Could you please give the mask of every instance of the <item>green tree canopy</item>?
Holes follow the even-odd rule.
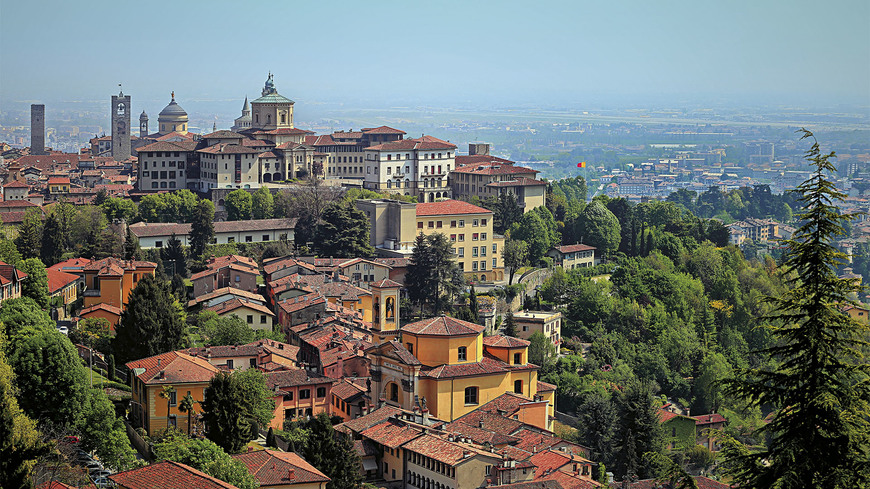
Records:
[[[325,208],[323,212],[321,221],[317,226],[315,236],[315,242],[321,256],[346,258],[355,257],[368,257],[374,255],[374,250],[370,243],[370,223],[364,212],[357,209],[351,204],[346,204],[342,202],[337,202]]]
[[[152,275],[145,275],[131,292],[128,303],[116,332],[114,346],[117,357],[122,363],[178,349],[184,346],[185,336],[184,314],[182,308],[170,290],[168,284],[162,282]]]
[[[796,188],[802,208],[798,216],[802,224],[787,243],[784,260],[788,289],[781,295],[768,299],[775,309],[767,316],[773,322],[767,327],[775,342],[763,351],[776,361],[768,367],[741,370],[738,376],[726,383],[726,393],[756,405],[769,405],[775,408],[770,420],[759,432],[769,437],[769,442],[761,450],[753,451],[735,441],[726,443],[726,456],[735,482],[742,487],[772,487],[785,488],[808,487],[861,487],[870,485],[870,432],[870,367],[862,354],[867,351],[868,326],[853,319],[843,311],[859,287],[853,280],[839,278],[836,271],[847,256],[835,248],[834,239],[845,233],[843,226],[852,216],[842,214],[836,205],[845,197],[827,177],[836,170],[832,162],[834,152],[823,154],[811,131],[802,130],[802,139],[811,138],[814,142],[805,155],[813,170],[813,175]]]
[[[274,198],[270,190],[266,187],[261,187],[252,195],[252,214],[254,219],[267,219],[272,218],[274,207]]]
[[[358,454],[353,448],[352,441],[343,434],[335,432],[329,417],[326,413],[321,413],[308,423],[307,427],[309,432],[303,453],[303,458],[332,480],[327,484],[327,489],[355,489],[360,487],[362,481],[359,469],[361,463]]]
[[[187,269],[186,254],[183,245],[173,232],[167,242],[166,246],[160,249],[160,255],[165,267],[172,267],[167,269],[172,271],[172,275],[178,274],[182,277],[187,277],[188,273]]]
[[[213,224],[215,216],[215,208],[213,202],[203,199],[195,207],[193,213],[191,233],[189,238],[191,257],[195,259],[201,259],[205,253],[206,247],[214,237],[214,228]]]
[[[213,377],[205,391],[204,400],[202,404],[203,416],[208,438],[229,453],[238,453],[249,439],[248,425],[245,423],[243,407],[247,401],[244,399],[245,391],[239,378],[226,372],[220,372]]]
[[[516,271],[528,263],[529,246],[525,241],[519,240],[508,240],[503,247],[502,254],[505,267],[510,269],[509,276],[509,285],[511,285]]]
[[[247,469],[243,463],[234,459],[211,440],[205,439],[193,439],[176,429],[170,428],[160,434],[152,440],[156,461],[162,461],[167,460],[185,464],[241,489],[256,489],[259,485],[256,479]]]
[[[240,407],[246,417],[256,419],[258,423],[262,426],[268,425],[274,417],[275,403],[272,397],[273,393],[267,388],[266,379],[263,373],[256,369],[247,369],[245,370],[237,371],[232,374],[237,377],[242,393],[243,403]]]
[[[18,234],[14,241],[17,248],[21,253],[24,258],[36,258],[41,256],[41,250],[43,235],[43,217],[41,209],[30,209],[26,212],[21,224],[18,228]]]
[[[21,262],[20,270],[28,275],[23,281],[21,292],[22,296],[31,298],[42,308],[47,308],[49,299],[48,279],[45,264],[38,258],[29,258]]]
[[[593,246],[605,254],[609,254],[614,252],[618,249],[621,238],[621,226],[615,215],[603,204],[599,201],[593,199],[593,202],[586,206],[582,212],[578,221],[579,233],[584,243]]]
[[[528,348],[528,352],[529,362],[538,365],[542,367],[546,367],[552,364],[555,360],[556,352],[555,347],[549,337],[540,332],[534,332],[529,338],[530,344]]]
[[[405,283],[411,300],[421,305],[428,305],[433,314],[438,314],[445,310],[459,291],[464,282],[461,271],[455,261],[452,245],[446,236],[440,233],[436,233],[427,236],[422,234],[417,235],[414,249],[407,268]]]
[[[201,334],[205,337],[207,344],[213,346],[246,344],[255,340],[255,331],[236,315],[230,314],[222,317],[213,311],[206,310],[199,313],[197,317],[197,324]]]
[[[250,193],[243,189],[237,189],[226,195],[225,202],[225,206],[227,214],[228,221],[249,220],[252,216],[252,211],[253,199]]]

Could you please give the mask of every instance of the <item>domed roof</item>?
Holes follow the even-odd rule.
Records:
[[[186,117],[188,115],[184,109],[175,102],[174,96],[174,92],[172,92],[172,97],[171,101],[159,114],[160,117],[164,116],[175,117]]]

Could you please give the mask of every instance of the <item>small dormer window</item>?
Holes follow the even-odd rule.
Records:
[[[461,361],[466,361],[467,359],[467,348],[465,347],[459,347],[458,350],[458,360]]]

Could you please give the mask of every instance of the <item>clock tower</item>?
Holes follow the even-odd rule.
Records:
[[[112,142],[112,156],[115,161],[122,161],[128,159],[131,155],[131,98],[128,94],[126,97],[121,90],[118,96],[112,96],[111,120]]]

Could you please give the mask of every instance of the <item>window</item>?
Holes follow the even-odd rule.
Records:
[[[518,394],[522,394],[523,392],[523,384],[521,379],[519,379],[515,381],[514,386],[514,392]],[[515,354],[518,355],[520,354]]]
[[[286,392],[288,393],[284,395],[284,399],[290,401],[291,401],[295,398],[294,397],[293,391]]]
[[[457,221],[453,220],[452,220],[450,224],[451,229],[452,228],[455,228],[457,224]]]
[[[479,240],[479,233],[473,233],[472,236],[472,240],[475,241]]]
[[[419,229],[423,229],[423,222],[418,222],[417,224],[417,228]]]
[[[467,348],[463,346],[458,348],[458,360],[461,361],[466,361],[467,359]]]
[[[316,391],[317,398],[322,398],[326,396],[326,388],[324,387],[318,387]]]
[[[474,219],[472,225],[473,227],[477,227],[479,225],[479,221],[478,219]]]
[[[467,387],[465,390],[465,405],[474,405],[478,404],[478,387]]]
[[[432,229],[433,227],[434,229],[434,221],[428,221],[428,228]]]
[[[451,242],[455,242],[456,240],[456,234],[451,234],[450,236],[450,240]]]
[[[481,226],[486,226],[487,224],[487,219],[481,219]]]
[[[473,247],[471,248],[472,252],[472,257],[478,257],[478,247]]]
[[[458,256],[460,257],[464,257],[464,248],[460,247],[459,249],[458,247]]]
[[[169,402],[170,406],[176,406],[177,404],[177,392],[173,390],[173,391],[170,392]]]
[[[460,242],[464,242],[464,239],[465,235],[463,234],[459,234],[458,237]]]
[[[394,402],[398,402],[398,386],[396,383],[392,383],[391,385],[390,383],[390,400]]]
[[[299,399],[310,399],[310,389],[301,389],[299,392]]]
[[[409,353],[413,354],[413,344],[411,343],[407,343],[406,345],[406,349],[407,349]]]
[[[487,233],[481,233],[480,238],[482,240],[486,240],[487,238]]]
[[[494,243],[492,245],[492,253],[495,254],[497,253],[497,245],[498,244]]]
[[[486,270],[486,262],[487,261],[483,260],[481,261],[480,262],[480,269],[482,270]]]
[[[497,258],[492,258],[492,268],[497,268]]]
[[[484,257],[487,255],[487,251],[485,246],[481,246],[480,249],[480,256]]]
[[[465,221],[463,220],[459,220],[459,227],[464,227],[465,225]]]
[[[478,263],[479,262],[476,261],[472,262],[472,269],[473,271],[477,271],[478,269]]]
[[[245,242],[251,242],[253,241],[253,237],[249,235],[245,237]]]
[[[163,246],[163,242],[159,240],[157,241],[155,241],[155,247],[160,248],[164,247]]]
[[[522,357],[521,353],[515,353],[514,356],[514,364],[521,364],[522,362]]]
[[[231,370],[234,368],[234,362],[232,359],[228,359],[227,362],[227,368]]]
[[[262,241],[269,241],[269,236],[268,234],[264,234],[263,236],[262,234]]]
[[[436,226],[436,228],[442,228],[442,221],[437,221]]]
[[[267,322],[267,316],[265,315],[260,315],[260,324],[266,324]]]

